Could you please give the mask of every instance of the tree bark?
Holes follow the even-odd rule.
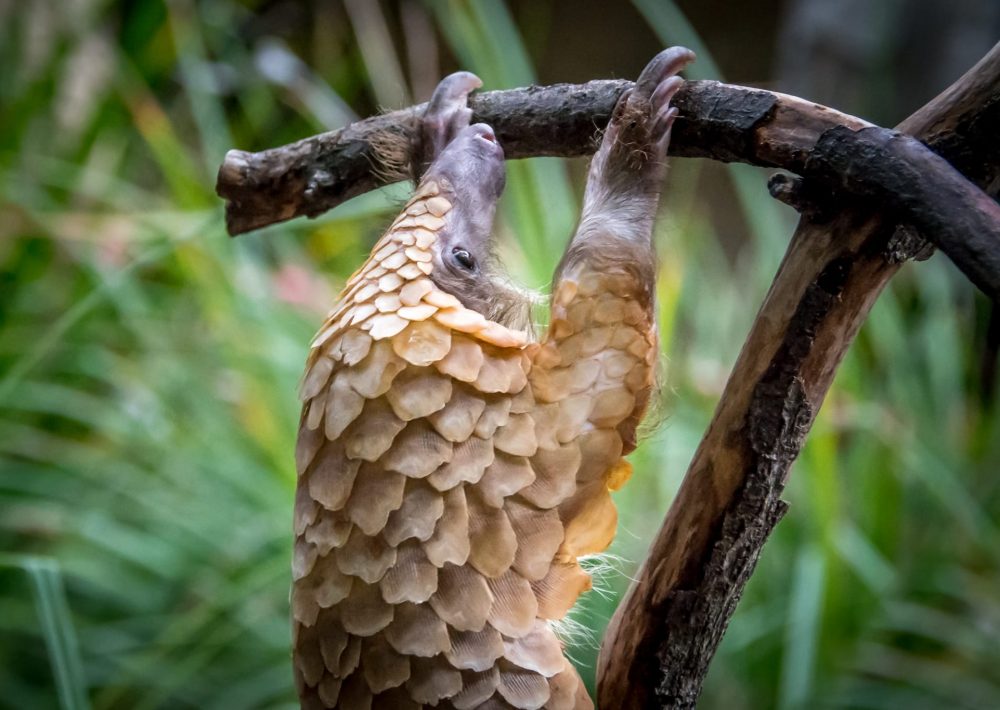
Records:
[[[873,203],[851,203],[828,221],[829,209],[805,213],[735,365],[713,419],[634,584],[612,620],[604,640],[598,670],[598,703],[605,708],[692,708],[696,703],[709,665],[768,535],[787,509],[780,497],[788,474],[845,353],[879,293],[904,261],[924,249],[919,240],[896,228],[895,218]],[[1000,45],[942,94],[897,127],[916,136],[981,187],[996,196],[1000,178]]]
[[[344,128],[257,153],[230,150],[219,170],[216,190],[227,202],[227,227],[233,236],[299,216],[317,216],[353,197],[410,176],[409,153],[417,123],[427,104],[423,104],[359,121]],[[862,129],[870,123],[805,101],[766,91],[708,81],[687,82],[672,102],[681,111],[673,130],[669,154],[686,157],[706,157],[728,162],[739,161],[767,167],[783,166],[797,154],[812,147],[823,130],[841,125]],[[618,97],[634,83],[626,80],[599,80],[580,85],[563,84],[480,93],[469,98],[473,122],[490,123],[508,159],[531,157],[575,157],[593,153]]]
[[[680,112],[671,141],[670,154],[784,168],[846,194],[878,199],[938,246],[989,296],[1000,299],[1000,207],[944,160],[913,139],[795,97],[707,81],[687,83],[674,100]],[[233,235],[305,214],[313,217],[352,197],[410,174],[411,137],[423,107],[419,106],[360,121],[345,128],[257,154],[230,150],[219,172],[217,192],[227,199],[227,226]],[[560,85],[487,93],[472,97],[473,120],[491,123],[509,158],[545,155],[580,155],[593,151],[598,127],[604,125],[620,93],[632,84],[625,81],[594,81],[580,86]]]

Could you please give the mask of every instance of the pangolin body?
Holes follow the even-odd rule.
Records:
[[[604,550],[613,538],[618,515],[608,493],[626,481],[631,469],[622,457],[635,446],[635,430],[653,386],[656,345],[649,264],[637,269],[596,249],[569,249],[552,295],[550,328],[540,343],[467,307],[436,280],[434,250],[456,212],[453,185],[430,174],[345,288],[312,345],[301,389],[303,410],[296,452],[297,476],[292,598],[295,677],[305,708],[588,708],[593,706],[549,622],[561,619],[591,582],[578,558]]]

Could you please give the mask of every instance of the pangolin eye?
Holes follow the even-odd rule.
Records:
[[[475,260],[472,256],[466,249],[459,247],[455,247],[452,251],[453,258],[461,267],[469,271],[473,271],[475,268]]]

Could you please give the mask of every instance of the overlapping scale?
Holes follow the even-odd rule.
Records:
[[[330,441],[323,445],[307,470],[305,480],[300,481],[300,485],[305,485],[311,498],[328,510],[333,511],[340,510],[348,500],[361,462],[348,459],[340,442]]]
[[[317,695],[325,707],[335,707],[339,700],[342,683],[342,679],[329,675],[325,675],[317,687]]]
[[[418,479],[409,479],[404,493],[402,506],[390,515],[382,535],[390,545],[397,546],[404,541],[412,539],[421,542],[428,540],[435,532],[436,525],[444,513],[445,507],[445,498],[427,483]]]
[[[543,707],[550,697],[550,690],[548,681],[543,675],[520,667],[512,663],[501,661],[499,667],[499,677],[498,692],[510,705],[521,710],[535,710]]]
[[[389,545],[380,535],[374,536],[365,535],[360,528],[354,527],[344,545],[336,549],[335,553],[338,567],[344,574],[357,577],[370,585],[376,584],[390,567],[396,562],[397,550]]]
[[[393,338],[393,348],[396,354],[411,364],[419,367],[430,365],[443,359],[451,349],[451,330],[431,320],[416,320],[418,306],[413,306],[407,311],[400,312],[400,317],[409,320],[409,325]]]
[[[439,575],[438,568],[431,564],[421,546],[415,540],[409,540],[398,548],[396,563],[387,571],[380,581],[380,586],[383,599],[390,604],[399,604],[404,602],[421,603],[428,601],[436,592],[440,594]]]
[[[321,445],[327,441],[324,432],[315,427],[301,426],[297,437],[295,455],[296,469],[300,474],[305,472]]]
[[[340,612],[342,627],[349,633],[358,637],[368,637],[387,627],[398,614],[398,607],[388,604],[382,597],[379,587],[373,584],[364,584],[357,582],[354,587],[351,594],[338,606]]]
[[[294,657],[294,669],[296,674],[306,686],[316,686],[327,671],[320,649],[320,640],[315,629],[311,624],[305,626],[297,635],[296,641],[298,653]],[[347,639],[345,635],[344,640],[345,647]]]
[[[563,670],[549,680],[550,696],[547,706],[548,710],[582,710],[586,708],[593,708],[593,704],[588,695],[579,676],[568,660],[564,659]]]
[[[462,690],[462,675],[442,657],[434,658],[428,658],[416,657],[411,660],[412,668],[411,678],[407,682],[407,688],[412,699],[419,704],[437,705],[440,700],[454,696]]]
[[[485,671],[495,666],[495,661],[504,654],[504,643],[501,634],[491,625],[485,625],[482,630],[462,632],[450,629],[450,648],[445,653],[452,665],[457,668],[479,672]]]
[[[443,438],[424,420],[411,421],[396,439],[392,448],[378,461],[381,466],[410,478],[419,479],[427,477],[454,458],[452,443]]]
[[[486,408],[486,403],[483,397],[463,387],[459,386],[449,390],[450,397],[445,406],[429,415],[428,419],[437,432],[444,438],[452,442],[459,443],[464,442],[472,436],[481,416]]]
[[[383,341],[373,342],[369,352],[357,366],[342,369],[346,382],[354,392],[366,399],[370,400],[382,396],[389,389],[393,379],[405,366],[405,362],[395,354],[390,343]]]
[[[517,638],[528,634],[533,627],[537,614],[537,601],[529,583],[515,571],[509,570],[489,580],[489,586],[494,599],[489,618],[490,624],[504,635]]]
[[[505,508],[515,534],[518,544],[513,566],[514,570],[528,581],[534,581],[542,578],[547,574],[553,559],[563,542],[564,532],[558,511],[553,509],[543,510],[515,498],[507,502]]]
[[[395,606],[395,617],[384,633],[388,642],[398,653],[424,658],[447,652],[450,648],[450,641],[447,626],[430,606],[425,604],[415,604],[407,602]]]
[[[411,666],[409,657],[399,653],[391,647],[382,635],[379,635],[364,639],[362,647],[361,664],[366,682],[371,692],[375,694],[397,687],[409,680],[411,673]]]
[[[491,507],[502,508],[507,498],[527,487],[535,480],[535,474],[528,460],[523,456],[513,456],[502,451],[497,451],[493,461],[486,469],[477,486],[477,492],[485,504]],[[518,538],[519,547],[522,541]]]
[[[309,595],[312,601],[321,609],[326,609],[340,602],[348,596],[352,588],[354,581],[353,577],[343,574],[330,558],[324,558],[314,565],[311,571],[295,589]]]
[[[530,633],[518,638],[504,639],[504,658],[509,662],[517,667],[532,671],[548,678],[554,676],[564,668],[564,658],[560,641],[547,623],[536,620]]]
[[[344,510],[347,518],[359,528],[366,536],[377,536],[385,527],[390,514],[401,506],[407,480],[405,476],[390,470],[385,469],[373,464],[365,464],[360,470]]]
[[[507,397],[486,398],[486,406],[476,425],[474,432],[477,436],[483,439],[491,439],[498,428],[507,424],[509,420],[512,403],[511,398]]]
[[[462,672],[462,690],[450,699],[455,710],[471,710],[478,707],[493,696],[499,684],[500,679],[499,668],[492,666],[482,672],[466,671]]]
[[[504,573],[512,564],[516,554],[518,541],[505,510],[488,505],[474,489],[468,495],[468,508],[469,564],[488,578],[494,578]]]
[[[449,564],[441,568],[438,578],[438,589],[430,599],[430,605],[442,620],[457,631],[480,631],[485,625],[493,604],[493,596],[485,578],[470,566]]]
[[[336,440],[351,423],[355,421],[362,412],[366,399],[354,389],[342,370],[334,379],[331,388],[322,402],[323,424],[323,432],[326,438],[332,441]],[[315,411],[320,411],[311,407],[309,411],[309,417]],[[314,405],[322,400],[315,398],[310,405]],[[307,425],[313,424],[311,418]],[[317,428],[319,422],[315,421]]]
[[[519,492],[520,497],[540,508],[553,508],[572,495],[576,488],[575,477],[565,472],[575,472],[579,469],[582,459],[578,443],[573,441],[563,445],[556,445],[553,449],[540,448],[531,459],[532,470],[535,476],[533,481]]]
[[[300,387],[300,399],[305,402],[316,396],[326,385],[333,370],[334,360],[326,355],[320,355],[307,369]]]
[[[351,638],[341,625],[338,610],[324,610],[319,616],[317,624],[312,628],[306,628],[299,630],[303,634],[312,634],[316,639],[322,661],[328,673],[340,676],[341,658],[345,651]]]
[[[428,540],[423,543],[423,548],[429,560],[437,567],[442,567],[446,564],[465,564],[469,557],[471,547],[470,540],[469,511],[466,496],[462,487],[456,486],[447,492],[444,498],[444,510],[435,527],[434,532]]]
[[[576,560],[563,559],[555,562],[550,568],[546,576],[531,585],[537,601],[539,618],[553,620],[563,618],[576,601],[580,594],[590,589],[592,584],[590,576],[584,572]]]
[[[392,388],[386,393],[386,397],[397,417],[405,422],[426,417],[445,408],[452,400],[452,380],[428,368],[412,368],[398,377]]]
[[[362,637],[356,636],[348,635],[346,645],[340,656],[339,663],[339,667],[332,669],[337,676],[341,677],[346,677],[350,675],[358,668],[362,643]]]
[[[445,357],[435,363],[435,367],[443,374],[461,382],[473,383],[477,380],[485,359],[481,346],[474,339],[458,335],[453,335],[451,349]]]
[[[303,538],[300,538],[295,541],[295,546],[292,552],[292,579],[301,579],[311,572],[318,556],[317,547]]]
[[[351,459],[372,462],[376,461],[389,450],[396,436],[406,427],[406,423],[396,416],[386,398],[380,398],[367,401],[362,416],[358,417],[341,438],[346,455]]]
[[[304,536],[305,540],[315,546],[319,556],[327,556],[330,551],[343,545],[346,541],[353,527],[346,517],[342,514],[326,514],[319,516],[317,520],[306,528]]]
[[[427,479],[429,483],[439,490],[444,491],[450,490],[463,482],[474,484],[480,480],[486,470],[493,462],[495,458],[495,450],[491,441],[474,435],[454,446],[452,458],[437,468]]]
[[[310,494],[307,486],[299,484],[296,493],[294,506],[293,525],[294,532],[296,536],[301,536],[315,520],[319,511],[319,507]]]

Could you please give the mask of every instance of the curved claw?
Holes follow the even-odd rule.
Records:
[[[450,110],[465,106],[469,94],[483,85],[481,79],[473,73],[465,71],[461,71],[450,74],[440,81],[434,91],[426,110],[425,116],[430,117],[445,114]]]
[[[676,74],[696,58],[694,53],[685,47],[672,47],[658,53],[646,66],[633,87],[621,95],[610,120],[597,156],[593,164],[597,166],[598,173],[605,171],[628,170],[637,184],[643,181],[636,177],[641,172],[645,181],[656,184],[665,174],[665,160],[673,124],[679,111],[670,104],[685,81]]]
[[[649,100],[653,111],[656,112],[663,106],[668,103],[684,83],[684,80],[678,76],[672,76],[659,83],[653,93]]]
[[[669,142],[671,129],[678,112],[677,108],[671,106],[671,102],[674,96],[685,82],[678,76],[669,76],[658,85],[650,99],[650,104],[653,121],[651,131],[651,136],[656,143],[659,153],[665,154]]]
[[[476,75],[466,71],[460,71],[447,76],[439,82],[428,104],[422,120],[422,135],[424,147],[424,161],[429,164],[462,129],[469,125],[472,113],[467,104],[469,94],[482,86],[482,81]]]
[[[645,67],[636,82],[636,94],[648,100],[664,79],[676,74],[690,63],[695,60],[694,52],[684,47],[676,46],[664,50],[657,54]]]

